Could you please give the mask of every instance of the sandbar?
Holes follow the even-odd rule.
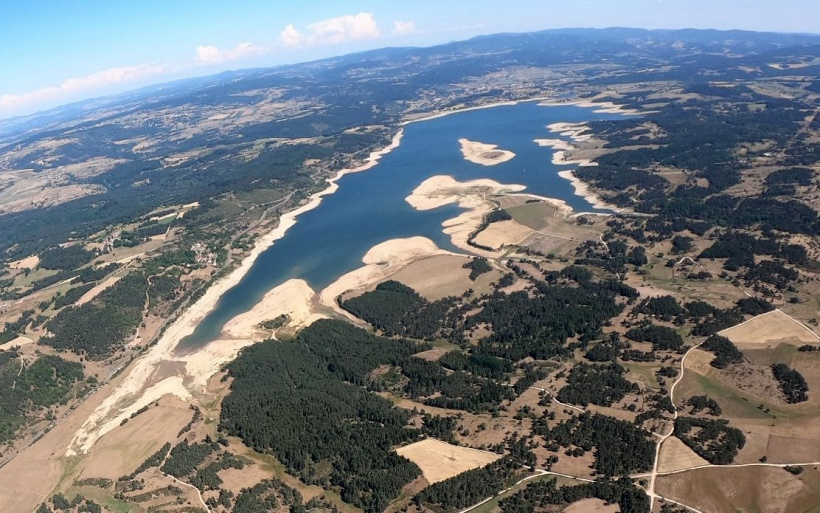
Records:
[[[461,146],[461,151],[464,159],[473,163],[485,166],[490,166],[497,165],[510,160],[516,156],[513,152],[506,150],[498,149],[497,145],[482,143],[462,138],[458,140]]]
[[[648,112],[642,111],[626,107],[622,105],[607,101],[603,102],[597,102],[589,100],[572,101],[558,100],[545,100],[539,102],[538,105],[547,107],[573,105],[585,108],[593,108],[595,113],[608,113],[626,115],[642,115]]]
[[[488,179],[482,179],[463,182],[456,181],[452,176],[444,175],[436,175],[422,182],[405,200],[412,206],[418,210],[428,210],[455,203],[465,211],[456,217],[443,222],[443,232],[451,237],[453,244],[457,247],[469,252],[485,256],[494,256],[494,253],[478,249],[467,244],[470,234],[476,230],[481,224],[485,214],[495,209],[495,204],[486,197],[499,194],[519,192],[524,190],[525,186],[517,184],[504,184]]]
[[[626,210],[605,202],[602,198],[590,190],[590,185],[578,178],[573,174],[573,170],[565,170],[558,173],[559,176],[570,181],[575,190],[575,194],[582,197],[595,208],[600,209],[608,209],[617,212],[625,212]]]

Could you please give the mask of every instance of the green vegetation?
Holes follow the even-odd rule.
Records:
[[[252,513],[272,511],[278,511],[285,507],[292,513],[305,513],[306,509],[301,494],[278,480],[266,480],[252,487],[243,490],[236,498],[232,513]],[[226,502],[222,499],[222,505],[227,507]],[[312,508],[320,505],[313,503]]]
[[[40,266],[46,269],[59,270],[74,270],[91,261],[94,254],[86,250],[79,244],[69,246],[52,248],[44,251],[40,254]]]
[[[54,303],[54,308],[57,309],[73,304],[81,298],[84,294],[92,289],[95,285],[94,282],[77,287],[70,288],[65,294],[56,296]]]
[[[180,478],[186,476],[192,472],[213,452],[219,449],[218,443],[197,443],[189,445],[187,441],[183,441],[172,449],[165,462],[160,470],[175,477]]]
[[[59,312],[46,326],[50,332],[50,336],[43,337],[40,342],[61,350],[69,350],[79,354],[84,354],[93,359],[105,357],[116,351],[127,335],[132,334],[142,320],[143,311],[145,307],[148,283],[143,273],[131,272],[113,286],[100,294],[93,301],[77,307],[69,307]]]
[[[623,399],[627,393],[637,391],[637,386],[624,378],[625,368],[616,363],[605,365],[594,364],[589,365],[582,362],[575,365],[570,371],[566,385],[557,393],[557,399],[562,402],[586,406],[591,403],[603,406],[608,406]]]
[[[674,434],[699,455],[711,463],[718,465],[731,464],[739,450],[745,446],[746,439],[744,434],[737,428],[729,427],[727,420],[718,420],[688,417],[678,417],[675,421]]]
[[[676,331],[671,328],[651,324],[644,326],[630,329],[625,335],[629,339],[639,342],[650,342],[656,351],[680,351],[683,346],[683,339]]]
[[[719,405],[714,399],[710,398],[706,395],[702,395],[698,396],[694,396],[688,399],[687,404],[691,407],[690,414],[696,414],[705,409],[708,410],[708,415],[719,416],[723,413]]]
[[[415,501],[434,507],[437,511],[450,512],[461,510],[497,493],[513,484],[521,477],[522,471],[520,464],[514,459],[510,457],[505,457],[481,468],[471,470],[429,486],[416,496]]]
[[[470,270],[469,280],[475,281],[480,275],[490,272],[492,268],[489,264],[486,258],[482,257],[477,257],[472,259],[468,262],[463,265],[463,268],[471,269]]]
[[[290,320],[290,316],[286,314],[282,314],[273,319],[267,320],[259,324],[260,327],[264,329],[268,329],[272,330],[280,328],[287,324]]]
[[[619,420],[608,416],[586,412],[561,422],[552,427],[548,427],[547,418],[543,417],[537,421],[533,428],[533,433],[543,436],[548,451],[557,452],[561,446],[566,449],[566,453],[571,456],[583,456],[587,451],[594,450],[594,467],[597,472],[608,477],[650,470],[654,459],[655,444],[650,433],[630,422]]]
[[[715,353],[715,358],[709,363],[715,368],[723,369],[734,363],[739,363],[743,361],[743,354],[728,338],[718,335],[712,335],[704,341],[701,347],[706,350]]]
[[[501,511],[512,511],[522,513],[529,513],[546,510],[554,505],[567,505],[588,498],[597,498],[611,504],[617,504],[621,513],[649,513],[649,499],[645,492],[634,484],[630,478],[621,478],[615,481],[604,480],[572,486],[566,486],[558,487],[556,479],[552,479],[534,482],[516,494],[500,502]]]
[[[398,495],[402,487],[420,473],[416,465],[399,456],[392,450],[393,446],[416,439],[420,432],[405,427],[410,413],[394,408],[390,402],[368,392],[358,385],[365,384],[368,373],[379,365],[407,357],[418,349],[418,344],[376,337],[341,321],[321,320],[304,329],[293,342],[266,342],[249,347],[228,368],[234,380],[230,394],[222,403],[221,429],[240,437],[249,446],[260,452],[271,451],[285,464],[289,471],[309,483],[339,488],[343,499],[368,511],[382,511],[390,501]]]
[[[375,290],[347,300],[340,305],[354,315],[363,319],[388,336],[400,335],[430,340],[440,333],[446,320],[447,313],[454,304],[450,297],[432,303],[428,301],[411,288],[392,280],[378,284]]]
[[[29,366],[24,366],[19,355],[11,351],[0,353],[0,441],[12,440],[26,417],[37,414],[38,410],[60,404],[65,404],[72,391],[82,383],[84,376],[81,364],[64,360],[56,356],[45,355],[41,356]]]
[[[782,363],[778,363],[771,366],[774,377],[779,383],[781,389],[789,403],[796,403],[808,401],[807,393],[809,389],[807,382],[804,378],[797,370],[793,369]]]

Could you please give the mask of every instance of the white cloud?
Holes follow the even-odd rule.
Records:
[[[393,29],[390,34],[394,36],[399,36],[410,35],[416,33],[416,27],[412,21],[405,22],[401,21],[395,21]]]
[[[371,13],[361,13],[354,15],[348,15],[316,22],[307,26],[307,33],[303,34],[292,25],[287,26],[280,35],[280,41],[282,45],[289,48],[336,45],[349,42],[375,39],[380,36],[380,30]]]
[[[238,44],[235,48],[227,50],[221,50],[215,46],[200,46],[196,48],[196,59],[198,64],[203,65],[211,65],[235,60],[263,53],[265,49],[250,42],[244,42]]]
[[[282,32],[280,35],[280,40],[282,44],[286,47],[297,47],[301,46],[302,40],[302,36],[295,28],[292,24],[289,24]]]
[[[0,112],[14,112],[30,106],[59,101],[68,98],[119,84],[138,81],[149,77],[167,72],[164,67],[156,64],[146,64],[136,66],[111,68],[84,77],[70,78],[57,86],[51,86],[20,94],[6,94],[0,95]]]

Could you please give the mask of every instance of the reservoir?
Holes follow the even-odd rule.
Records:
[[[534,138],[569,139],[548,131],[547,125],[558,122],[579,122],[618,118],[619,114],[595,113],[593,109],[571,105],[540,107],[535,101],[515,104],[465,111],[406,125],[400,146],[382,157],[377,165],[368,170],[343,176],[335,193],[324,197],[319,206],[302,214],[284,236],[261,254],[241,281],[222,296],[213,311],[202,320],[193,333],[180,342],[178,351],[202,346],[217,338],[223,327],[233,317],[249,310],[271,289],[293,278],[304,279],[317,293],[342,275],[361,266],[363,257],[370,248],[389,239],[422,236],[429,238],[442,248],[460,252],[442,231],[442,223],[458,215],[459,207],[452,205],[429,211],[416,211],[404,200],[417,186],[431,176],[450,175],[459,181],[488,178],[504,184],[523,184],[528,193],[563,200],[577,212],[597,211],[584,198],[575,195],[573,186],[557,174],[568,167],[552,165],[553,149],[536,145]],[[460,150],[459,138],[495,145],[516,154],[512,160],[493,166],[482,166],[464,160]]]

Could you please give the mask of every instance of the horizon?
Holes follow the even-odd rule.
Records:
[[[100,98],[183,79],[207,77],[223,72],[304,63],[366,51],[394,47],[430,47],[485,35],[579,28],[630,28],[652,30],[734,30],[802,35],[820,35],[820,5],[804,5],[798,0],[784,0],[776,4],[765,0],[747,0],[740,11],[735,2],[712,2],[705,0],[632,0],[614,6],[604,0],[533,2],[529,0],[499,6],[488,0],[448,4],[446,12],[438,3],[425,6],[384,6],[374,0],[359,0],[340,6],[328,0],[318,0],[310,9],[276,4],[266,0],[246,0],[238,5],[223,5],[213,0],[203,0],[193,9],[180,2],[164,3],[152,0],[136,5],[115,5],[92,0],[81,5],[59,1],[43,7],[36,1],[7,7],[0,32],[0,58],[6,66],[0,80],[0,121],[32,115],[85,100]]]
[[[730,32],[738,32],[816,37],[820,38],[820,32],[791,32],[763,31],[740,29],[696,28],[692,27],[670,28],[649,28],[626,26],[592,27],[569,26],[518,32],[498,32],[476,35],[462,39],[457,39],[426,45],[409,45],[381,46],[329,55],[295,62],[233,68],[229,67],[215,72],[168,78],[167,80],[145,83],[102,94],[89,96],[52,105],[26,113],[13,115],[4,117],[0,108],[0,123],[17,121],[40,116],[44,116],[53,111],[69,108],[91,102],[113,99],[119,96],[136,93],[145,90],[184,82],[190,80],[201,80],[223,74],[238,73],[249,71],[271,70],[314,63],[389,49],[413,49],[432,48],[458,42],[465,42],[477,38],[508,34],[514,34],[518,35],[551,32],[581,30],[643,30],[649,32],[705,31]]]

